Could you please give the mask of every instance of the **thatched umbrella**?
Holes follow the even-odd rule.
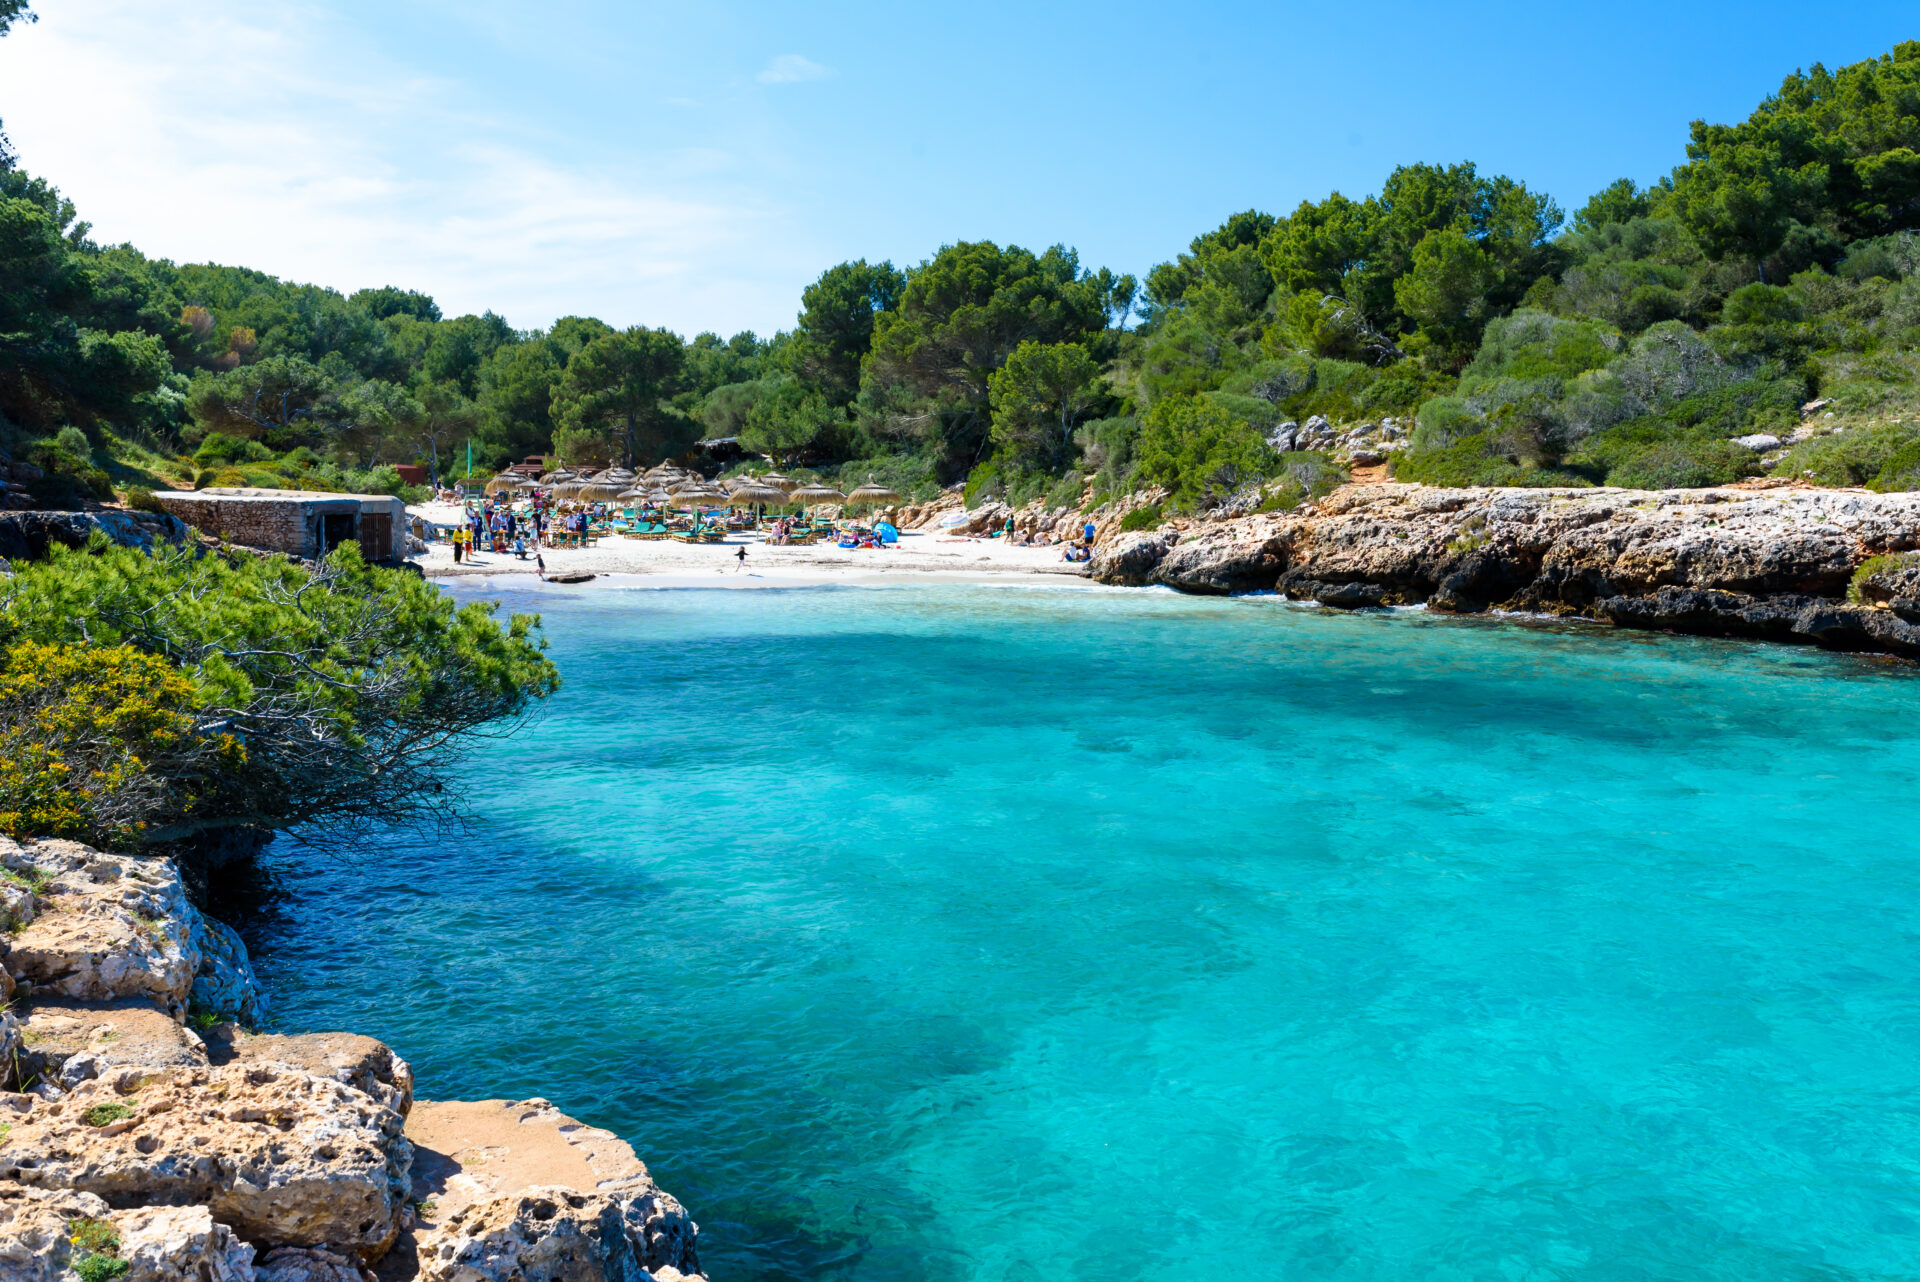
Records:
[[[602,502],[616,500],[629,483],[603,479],[604,474],[587,481],[576,484],[572,496],[585,502]]]
[[[495,495],[516,487],[520,479],[517,475],[509,472],[503,472],[490,479],[484,487],[484,493],[490,496]]]
[[[810,483],[796,488],[787,495],[788,502],[800,505],[804,508],[813,504],[830,503],[844,503],[848,496],[838,489],[819,483]]]
[[[848,505],[870,507],[899,503],[902,497],[891,489],[876,482],[870,475],[868,482],[858,487],[846,496]]]
[[[697,486],[682,489],[672,494],[669,500],[670,506],[694,511],[697,523],[699,510],[704,507],[727,502],[727,495],[716,488]]]
[[[751,508],[764,505],[783,506],[791,502],[786,492],[776,487],[749,481],[734,489],[728,497],[730,506]]]
[[[797,487],[799,483],[779,473],[767,473],[757,478],[760,483],[787,491],[790,491]]]
[[[845,502],[849,496],[836,488],[818,483],[810,483],[797,487],[788,493],[787,498],[791,502],[807,505],[819,503],[838,503]]]

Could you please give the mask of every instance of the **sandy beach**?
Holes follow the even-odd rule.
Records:
[[[619,536],[603,537],[595,546],[575,549],[541,548],[547,575],[653,575],[700,582],[747,579],[812,582],[880,576],[955,575],[1047,575],[1086,579],[1088,564],[1064,562],[1062,546],[1024,547],[1007,545],[998,539],[967,539],[936,531],[903,531],[897,544],[881,549],[844,549],[834,545],[770,546],[759,533],[735,532],[719,543],[688,544],[674,539],[638,540]],[[531,552],[524,560],[509,554],[483,553],[455,565],[450,545],[439,541],[413,560],[430,578],[534,573],[535,563]],[[423,504],[409,511],[441,525],[457,519],[457,508]],[[743,567],[736,556],[743,546],[749,554]]]

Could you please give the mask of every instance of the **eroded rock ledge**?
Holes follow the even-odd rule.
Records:
[[[245,1031],[263,1007],[244,947],[233,933],[191,906],[170,861],[114,855],[66,841],[0,842],[0,993],[13,1001],[0,1020],[0,1278],[7,1282],[74,1282],[107,1269],[126,1282],[373,1282],[503,1282],[542,1278],[587,1282],[671,1282],[700,1277],[696,1225],[617,1136],[574,1122],[545,1101],[416,1102],[408,1064],[379,1041],[354,1034],[262,1035]]]
[[[1500,609],[1585,616],[1628,627],[1788,641],[1920,657],[1920,572],[1896,565],[1869,572],[1855,601],[1847,599],[1855,574],[1869,558],[1920,549],[1920,494],[1805,489],[1636,491],[1613,489],[1452,489],[1387,483],[1347,487],[1298,513],[1249,516],[1113,537],[1100,547],[1090,569],[1094,578],[1112,584],[1161,584],[1199,594],[1271,590],[1341,608],[1421,603],[1458,614]]]

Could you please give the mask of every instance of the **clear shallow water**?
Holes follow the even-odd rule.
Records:
[[[1887,1279],[1920,1276],[1920,791],[1920,674],[1812,651],[1311,609],[1153,593],[924,586],[731,592],[586,589],[505,595],[511,607],[541,609],[567,684],[547,718],[476,760],[465,778],[478,826],[446,846],[399,840],[353,864],[284,845],[270,859],[280,899],[244,923],[283,1029],[353,1027],[401,1047],[428,1097],[542,1096],[627,1136],[702,1224],[702,1257],[716,1279],[1622,1279]]]

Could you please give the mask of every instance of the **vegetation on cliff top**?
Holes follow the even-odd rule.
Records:
[[[1552,197],[1468,162],[1403,165],[1362,198],[1335,192],[1283,215],[1241,211],[1139,280],[1082,264],[1073,250],[963,241],[905,269],[859,259],[832,267],[803,291],[795,327],[772,336],[673,333],[574,316],[528,332],[491,313],[446,318],[429,296],[392,286],[345,295],[235,267],[151,260],[130,246],[98,246],[54,187],[0,160],[0,449],[51,474],[42,497],[103,496],[116,487],[247,483],[399,491],[398,462],[463,473],[470,440],[477,473],[538,453],[585,465],[695,455],[704,437],[829,477],[879,477],[914,497],[966,479],[968,496],[1075,503],[1157,483],[1191,509],[1290,465],[1268,445],[1275,426],[1320,414],[1340,424],[1396,417],[1412,435],[1396,474],[1439,483],[1702,485],[1763,470],[1895,489],[1920,482],[1920,41],[1855,65],[1794,73],[1743,122],[1693,124],[1680,165],[1649,188],[1621,178],[1567,214]],[[1849,430],[1772,454],[1728,443],[1743,434],[1786,435],[1820,396]]]

